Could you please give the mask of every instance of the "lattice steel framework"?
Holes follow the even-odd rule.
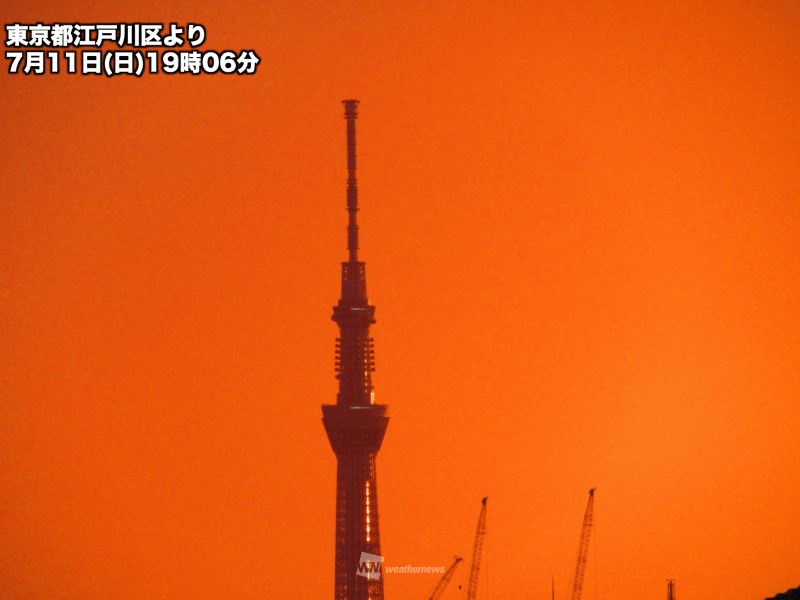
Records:
[[[389,421],[387,405],[375,404],[371,374],[374,369],[373,341],[369,334],[370,325],[375,323],[375,307],[370,305],[366,293],[365,263],[357,260],[358,247],[356,157],[356,124],[358,100],[344,100],[347,129],[348,178],[347,182],[348,238],[349,261],[342,263],[341,298],[333,310],[332,320],[338,324],[340,334],[336,341],[336,374],[339,384],[336,405],[322,405],[324,427],[337,458],[335,600],[383,600],[383,580],[379,564],[361,565],[361,552],[380,556],[380,541],[375,462]],[[371,568],[373,577],[365,577]]]
[[[482,552],[486,533],[487,497],[482,499],[482,506],[477,526],[472,558],[470,567],[468,585],[466,595],[467,600],[475,600],[477,592]]]
[[[595,487],[589,491],[589,497],[584,516],[578,553],[575,572],[572,582],[571,600],[580,600],[581,596],[587,559],[588,555],[591,532],[593,525],[593,508]]]
[[[668,589],[667,600],[676,600],[675,589],[675,580],[671,579],[670,579],[668,580],[667,581],[668,585]]]

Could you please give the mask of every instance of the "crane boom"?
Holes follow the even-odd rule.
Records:
[[[584,516],[582,528],[577,562],[574,576],[571,596],[571,600],[580,600],[589,547],[589,543],[593,521],[593,509],[594,495],[595,487],[589,491],[589,498]]]
[[[456,555],[454,561],[444,574],[434,589],[429,599],[430,600],[438,600],[444,592],[448,585],[452,579],[459,564],[463,559],[459,556]]]
[[[482,507],[479,518],[477,527],[469,576],[467,592],[467,600],[475,600],[476,596],[482,551],[486,529],[486,505],[488,497],[482,498]]]

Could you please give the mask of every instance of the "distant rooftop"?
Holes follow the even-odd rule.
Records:
[[[766,600],[800,600],[800,587],[796,588],[790,589],[784,593],[780,593],[773,597]]]

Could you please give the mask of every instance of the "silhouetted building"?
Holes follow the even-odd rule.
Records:
[[[766,599],[768,600],[800,600],[800,587],[790,589],[783,593],[778,594],[771,598]]]
[[[347,99],[344,103],[347,126],[348,176],[347,184],[348,236],[349,261],[342,263],[341,298],[333,310],[332,320],[338,324],[340,335],[336,342],[336,368],[339,387],[336,405],[322,405],[324,427],[337,460],[335,590],[335,600],[383,600],[383,583],[380,560],[362,562],[362,553],[380,556],[380,543],[376,475],[376,455],[380,448],[389,419],[387,406],[375,404],[371,375],[374,357],[372,339],[369,335],[370,325],[375,323],[375,307],[369,304],[366,288],[365,262],[358,262],[357,192],[355,123],[359,101]]]

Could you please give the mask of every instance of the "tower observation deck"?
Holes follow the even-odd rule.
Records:
[[[339,385],[336,404],[322,405],[323,424],[337,461],[335,560],[335,600],[383,600],[383,581],[380,562],[362,563],[362,553],[380,556],[380,539],[376,471],[376,456],[381,446],[388,422],[388,406],[375,403],[371,374],[374,370],[373,341],[369,333],[370,325],[375,323],[375,307],[370,305],[367,297],[365,263],[358,260],[358,192],[356,174],[356,122],[359,101],[344,100],[347,129],[347,180],[348,242],[349,260],[342,263],[341,297],[333,310],[332,319],[340,329],[336,343],[336,375]]]

